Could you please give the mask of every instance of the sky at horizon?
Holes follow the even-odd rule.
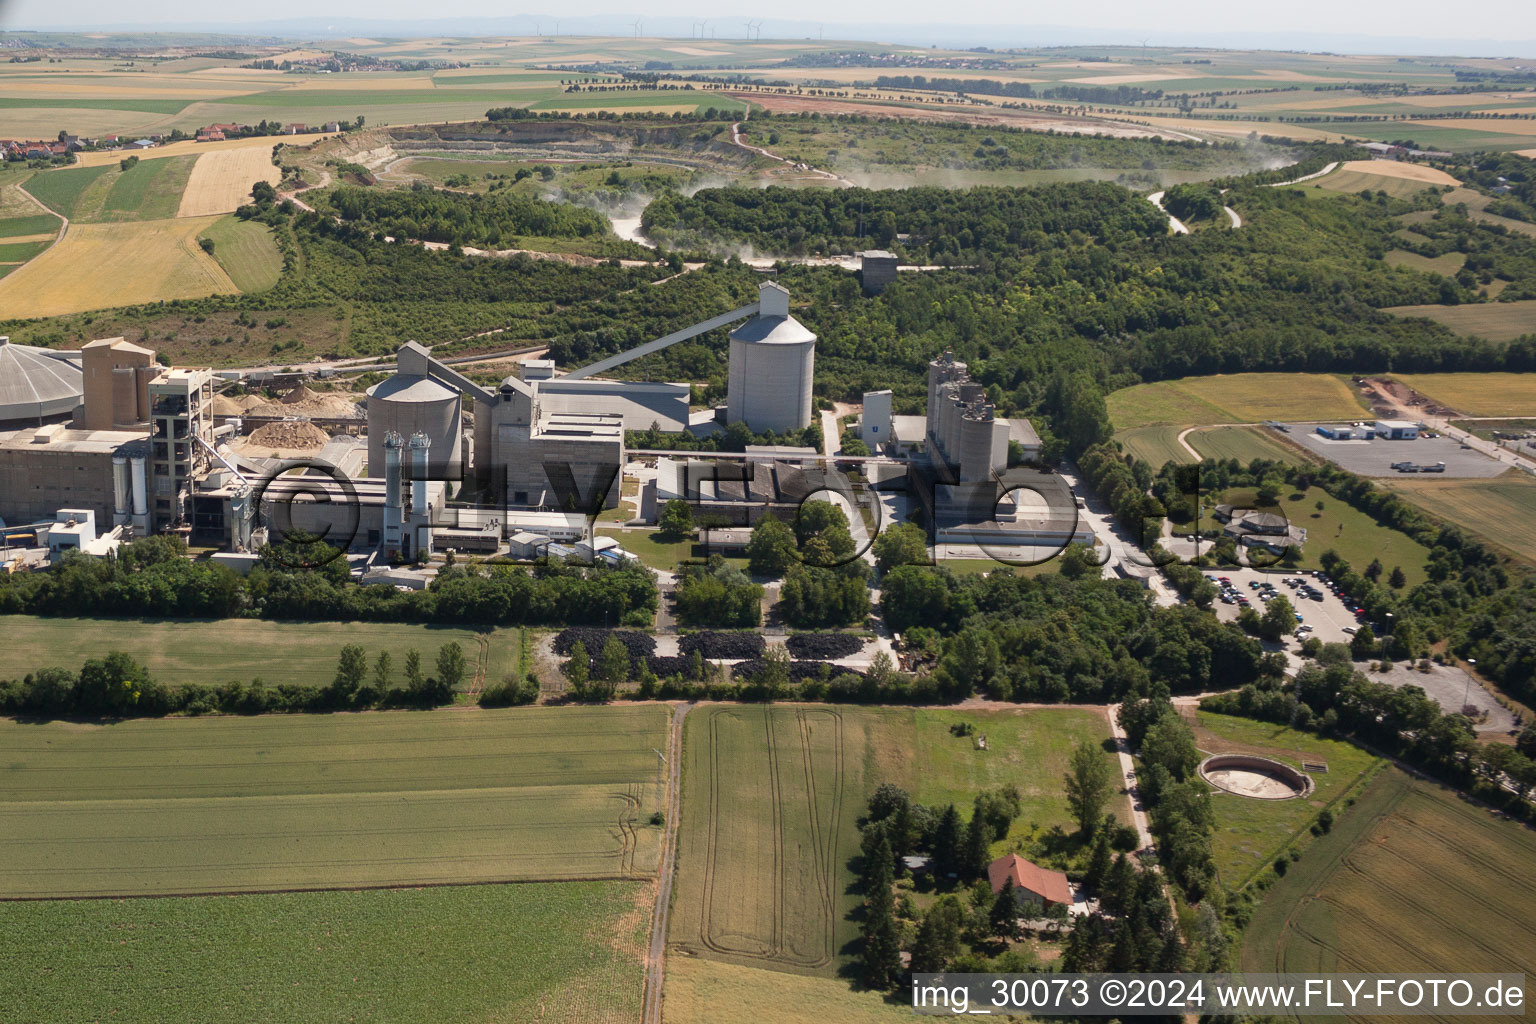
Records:
[[[544,7],[513,7],[502,0],[445,0],[424,11],[419,3],[397,0],[269,0],[258,7],[190,4],[185,0],[137,0],[129,6],[118,0],[0,0],[0,29],[46,28],[89,31],[108,24],[169,28],[171,24],[246,23],[318,18],[421,21],[440,18],[578,17],[604,15],[729,19],[753,16],[834,24],[883,22],[892,26],[943,23],[955,31],[967,25],[1080,27],[1100,38],[1106,30],[1124,29],[1128,42],[1148,33],[1241,34],[1401,37],[1475,40],[1536,38],[1536,4],[1528,0],[1487,0],[1469,9],[1476,17],[1449,18],[1450,10],[1440,0],[1363,0],[1341,3],[1336,0],[1292,0],[1284,5],[1234,4],[1227,0],[1186,0],[1178,4],[1151,5],[1130,0],[1099,0],[1090,11],[1056,6],[1023,6],[1007,0],[957,0],[940,7],[917,0],[887,0],[877,8],[854,4],[829,4],[815,0],[783,0],[769,9],[747,0],[642,0],[590,0]]]

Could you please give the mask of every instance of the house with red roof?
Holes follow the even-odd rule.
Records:
[[[994,895],[1000,893],[1011,879],[1016,900],[1022,909],[1026,904],[1036,904],[1041,911],[1048,910],[1054,903],[1070,907],[1074,901],[1072,889],[1066,875],[1061,872],[1043,868],[1015,854],[1009,854],[988,864],[988,878]]]

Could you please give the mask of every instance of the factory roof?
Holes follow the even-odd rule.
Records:
[[[1037,432],[1028,419],[1020,416],[1008,419],[1010,440],[1018,442],[1026,447],[1037,447],[1041,444],[1041,440]]]
[[[10,343],[8,338],[0,337],[0,421],[36,419],[70,413],[81,402],[83,395],[83,378],[80,368],[49,350]]]
[[[47,427],[5,431],[0,431],[0,449],[13,450],[62,452],[82,454],[148,454],[148,444],[145,432],[139,431],[74,430],[60,425],[52,425]],[[130,451],[121,451],[125,446],[133,446]]]
[[[459,393],[430,377],[396,373],[368,389],[366,393],[369,398],[377,398],[399,403],[430,403],[448,400],[459,397]]]
[[[755,315],[729,333],[729,337],[733,340],[762,344],[799,344],[816,341],[816,335],[792,316],[769,316]]]

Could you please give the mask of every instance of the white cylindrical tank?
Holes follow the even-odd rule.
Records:
[[[132,487],[132,514],[135,518],[147,516],[148,512],[147,503],[147,488],[146,455],[133,455],[129,460],[131,469]]]
[[[461,397],[458,392],[429,377],[397,373],[367,391],[368,445],[368,475],[375,477],[380,476],[384,463],[383,438],[392,431],[406,438],[421,433],[430,440],[431,454],[430,475],[437,479],[457,479],[462,456]]]
[[[130,504],[128,458],[123,455],[113,455],[112,463],[114,503],[113,526],[125,525],[128,521]]]
[[[422,433],[412,434],[409,443],[411,458],[412,492],[411,504],[413,517],[426,515],[428,501],[427,492],[428,480],[432,478],[429,473],[431,440],[428,435]]]
[[[942,452],[947,460],[953,463],[957,457],[960,430],[959,426],[960,412],[959,385],[950,380],[940,384],[938,391],[939,413],[939,427],[938,438]]]
[[[770,430],[781,433],[802,429],[810,423],[813,412],[814,359],[816,336],[789,314],[788,291],[771,281],[760,287],[759,312],[730,333],[727,417],[729,423],[743,422],[758,434]]]

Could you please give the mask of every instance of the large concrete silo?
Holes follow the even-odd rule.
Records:
[[[398,372],[367,391],[368,474],[375,477],[383,475],[385,463],[385,437],[392,432],[404,437],[423,433],[431,442],[430,476],[434,479],[459,480],[462,474],[462,400],[458,392],[423,374]]]
[[[781,286],[771,281],[760,286],[759,312],[730,333],[727,422],[744,422],[755,432],[774,431],[781,434],[804,428],[811,421],[816,336],[789,314],[789,292]]]

